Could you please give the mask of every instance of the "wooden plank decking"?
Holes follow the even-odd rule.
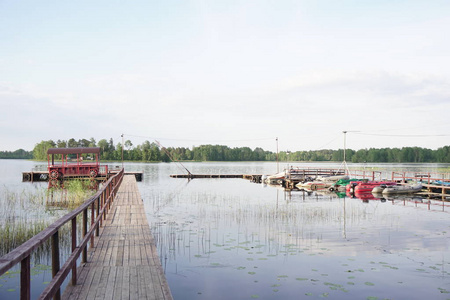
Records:
[[[62,299],[158,299],[171,300],[172,296],[165,277],[145,213],[142,201],[134,175],[125,175],[113,205],[100,232],[100,237],[95,239],[95,247],[90,251],[91,255],[87,263],[81,266],[78,271],[78,282],[76,286],[69,285],[64,292]]]

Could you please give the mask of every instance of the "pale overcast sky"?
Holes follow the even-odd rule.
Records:
[[[146,140],[158,139],[165,146],[190,146],[206,144],[259,147],[274,151],[278,136],[280,150],[300,150],[337,149],[343,147],[343,131],[347,129],[347,149],[417,146],[434,149],[450,144],[450,1],[381,0],[375,1],[348,0],[206,1],[32,1],[0,0],[0,150],[32,149],[37,142],[50,139],[113,138],[117,144],[122,133],[136,145]]]

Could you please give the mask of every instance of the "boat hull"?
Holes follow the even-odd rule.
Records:
[[[422,189],[422,185],[420,184],[416,184],[418,185],[403,185],[389,186],[384,189],[382,193],[384,195],[404,194],[410,194],[420,192]]]

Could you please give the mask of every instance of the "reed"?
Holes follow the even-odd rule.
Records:
[[[44,188],[33,190],[24,190],[19,192],[15,192],[5,188],[2,189],[0,195],[0,241],[0,257],[6,254],[46,228],[59,218],[72,209],[78,206],[91,196],[95,191],[87,189],[82,181],[78,180],[65,183],[65,189],[48,189]],[[35,251],[32,258],[35,263],[39,263],[43,260],[48,261],[50,253],[50,245],[44,244]],[[65,252],[70,251],[70,226],[64,226],[60,232],[61,252]],[[81,228],[77,230],[81,233]],[[79,220],[78,224],[82,224]]]
[[[58,188],[52,188],[47,191],[47,195],[46,206],[56,208],[56,207],[68,209],[73,209],[77,207],[83,203],[87,199],[95,193],[95,190],[89,189],[90,181],[84,180],[71,180],[64,182],[64,189]]]

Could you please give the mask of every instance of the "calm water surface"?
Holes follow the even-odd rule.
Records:
[[[347,197],[339,198],[335,194],[305,193],[297,190],[289,193],[273,187],[267,187],[240,179],[202,179],[188,180],[170,178],[169,174],[179,174],[184,172],[177,164],[136,164],[125,164],[127,171],[144,171],[144,181],[138,184],[166,276],[175,299],[434,299],[450,299],[450,235],[449,208],[433,204],[429,211],[427,205],[401,201],[362,200]],[[184,163],[192,173],[227,174],[274,174],[277,168],[275,163]],[[21,172],[36,166],[34,162],[0,161],[1,188],[38,189],[43,185],[37,184],[21,183]],[[443,164],[377,165],[349,165],[372,170],[411,170],[437,172],[449,167]],[[340,164],[292,164],[296,166],[319,167],[339,167]]]

